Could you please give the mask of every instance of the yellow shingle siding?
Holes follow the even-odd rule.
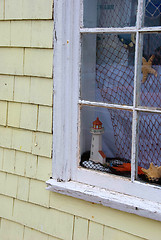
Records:
[[[0,125],[2,125],[6,126],[7,114],[7,102],[5,101],[0,101],[0,107],[1,105],[0,112]]]
[[[51,0],[46,0],[48,1],[42,0],[24,0],[26,1],[20,0],[5,0],[5,6],[2,11],[2,19],[8,20],[9,19],[21,19],[19,20],[26,19],[52,19],[52,13],[53,1]],[[4,10],[5,8],[5,12]]]
[[[25,1],[19,0],[0,0],[0,57],[0,76],[0,203],[2,207],[0,211],[1,222],[0,227],[0,239],[13,239],[22,240],[35,239],[53,240],[67,237],[71,239],[73,228],[73,216],[69,214],[60,212],[49,208],[49,192],[45,190],[45,181],[51,176],[52,166],[51,154],[52,146],[52,106],[53,82],[52,78],[53,64],[53,22],[52,18],[53,10],[53,0],[37,0],[33,1],[29,0]],[[65,231],[63,232],[60,226],[59,222],[63,223]],[[54,230],[51,224],[54,220],[55,224]],[[51,223],[48,225],[48,217]],[[11,230],[6,232],[7,227]],[[44,216],[46,220],[44,225]]]
[[[8,21],[0,21],[0,33],[1,33],[0,37],[1,35],[0,40],[0,44],[1,48],[3,46],[10,46],[11,41],[10,34],[11,29],[10,28],[10,22]],[[1,12],[1,7],[0,10]],[[1,19],[1,14],[0,17]]]
[[[53,50],[51,49],[46,49],[26,48],[24,54],[24,75],[33,76],[45,77],[52,78],[52,70]]]
[[[0,48],[0,55],[4,57],[0,59],[0,74],[21,75],[32,76],[43,77],[52,78],[52,65],[53,53],[52,49],[48,49],[28,48],[11,48],[4,47]]]
[[[5,7],[4,9],[5,2],[2,0],[0,2],[1,3],[0,14],[0,20],[3,19],[4,19],[4,13]]]
[[[161,223],[129,214],[106,208],[102,206],[54,193],[48,192],[45,188],[45,181],[49,179],[52,175],[52,117],[53,95],[53,23],[52,15],[53,13],[53,0],[0,0],[0,114],[0,221],[0,239],[5,240],[42,240],[108,240],[127,240],[139,240],[143,239],[160,240],[161,232]]]
[[[13,99],[14,90],[13,92],[14,87],[14,76],[2,75],[0,75],[0,100],[3,100],[12,101]]]
[[[52,97],[53,87],[53,83],[52,79],[43,78],[33,77],[27,77],[21,76],[23,77],[15,76],[15,83],[13,91],[14,93],[14,101],[16,102],[31,103],[39,105],[48,106],[52,106]],[[25,88],[25,92],[24,90]]]
[[[20,239],[23,239],[24,226],[11,221],[5,220],[7,219],[2,219],[1,223],[0,238],[1,239],[5,240],[18,239],[16,240]],[[12,235],[13,237],[13,238],[11,237]]]
[[[25,47],[30,48],[28,47],[35,48],[52,48],[53,46],[53,21],[51,20],[24,20],[22,21],[12,20],[10,21],[0,21],[0,30],[1,34],[0,43],[1,47],[10,47],[8,46],[17,47],[21,47],[19,48]]]
[[[23,75],[23,69],[24,53],[24,49],[22,48],[13,48],[1,47],[0,50],[0,56],[4,56],[0,58],[0,74],[20,75]]]

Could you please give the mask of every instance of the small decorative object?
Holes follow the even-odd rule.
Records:
[[[95,163],[94,161],[90,160],[83,160],[85,161],[81,162],[81,166],[86,168],[89,169],[95,170],[98,171],[111,173],[110,169],[108,169],[110,168],[103,165],[100,163]]]
[[[149,181],[155,182],[159,181],[159,180],[161,177],[161,166],[159,167],[156,165],[155,167],[153,163],[150,163],[150,165],[149,169],[145,169],[143,168],[141,169],[145,174]]]
[[[142,67],[142,71],[143,75],[142,83],[143,83],[145,82],[147,78],[149,73],[154,74],[155,77],[157,77],[157,71],[151,67],[152,65],[152,63],[154,59],[155,55],[152,55],[148,61],[148,63],[144,57],[142,57],[142,65],[143,63]]]
[[[130,173],[131,171],[131,163],[124,163],[121,165],[119,165],[115,167],[111,167],[113,168],[111,169],[115,171],[115,173],[122,174]],[[143,175],[144,174],[140,166],[138,166],[138,175]]]
[[[90,159],[88,160],[91,160],[95,162],[96,163],[100,162],[98,163],[104,164],[106,160],[106,156],[102,150],[102,135],[104,132],[104,128],[102,127],[102,123],[99,119],[97,116],[97,119],[93,122],[93,126],[90,130],[91,134],[92,132],[91,150],[90,155]]]
[[[127,48],[133,48],[135,44],[135,34],[119,34],[118,37],[121,42],[122,42],[124,47]]]

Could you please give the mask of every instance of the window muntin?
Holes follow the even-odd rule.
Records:
[[[144,75],[142,67],[142,63],[147,56],[151,57],[154,51],[159,55],[159,34],[155,32],[156,29],[151,29],[151,34],[144,33],[144,29],[141,28],[141,25],[148,25],[148,21],[146,15],[150,8],[144,0],[144,8],[138,8],[138,16],[135,30],[122,29],[120,34],[120,27],[133,26],[136,24],[129,24],[124,20],[117,23],[117,18],[115,13],[111,22],[105,19],[105,14],[98,15],[98,11],[100,2],[96,1],[97,16],[94,12],[93,18],[89,13],[90,19],[90,25],[86,9],[84,7],[84,27],[88,27],[88,29],[81,29],[82,39],[82,57],[81,92],[81,99],[79,102],[81,105],[81,120],[82,119],[80,131],[81,138],[80,142],[88,142],[86,146],[89,146],[90,135],[88,127],[90,118],[91,124],[100,113],[102,106],[106,120],[111,113],[109,120],[103,123],[107,128],[111,128],[108,123],[113,120],[113,132],[115,147],[116,157],[120,160],[124,159],[131,163],[132,167],[131,173],[131,180],[145,180],[144,175],[138,176],[138,167],[150,166],[151,160],[160,166],[160,162],[161,148],[157,128],[160,128],[160,114],[161,112],[159,108],[161,99],[160,94],[160,63],[155,66],[158,59],[158,55],[153,59],[151,66],[154,70],[152,74],[148,73],[147,78],[150,80],[148,84],[143,82],[141,84]],[[110,9],[105,7],[111,1],[102,1],[103,11],[108,15],[113,14],[115,6]],[[108,75],[109,73],[118,84],[109,88],[112,84]],[[127,82],[123,83],[121,91],[119,91],[119,84],[121,84],[121,80],[125,78],[124,75],[127,75]],[[123,57],[119,59],[119,44],[122,44],[121,48],[124,52]],[[135,15],[128,8],[130,14],[126,17],[135,19]],[[115,51],[117,53],[110,56],[112,45],[115,45]],[[128,7],[125,0],[120,7],[124,7],[124,13]],[[81,166],[88,168],[92,169],[91,164],[88,165],[87,160],[85,166],[83,166],[81,159]],[[84,147],[80,146],[80,153],[84,158]],[[122,77],[117,82],[116,70],[119,76],[123,71]],[[152,20],[159,14],[158,12],[151,16]],[[93,29],[91,34],[91,28],[96,27],[100,27],[98,35],[98,29]],[[152,24],[152,26],[160,26],[159,20],[156,24]],[[157,5],[156,1],[150,0],[150,2]],[[120,65],[120,69],[116,69],[116,64]],[[148,151],[148,160],[144,157]],[[127,157],[126,148],[130,152]],[[84,6],[89,5],[84,0]],[[155,10],[160,12],[160,6]],[[127,35],[130,40],[127,45]],[[93,107],[83,107],[85,104]],[[86,110],[89,108],[93,109],[95,105],[95,110]],[[109,68],[110,60],[113,64]],[[109,43],[113,36],[111,46]],[[133,76],[127,74],[131,71]],[[113,43],[116,38],[117,44]],[[86,147],[87,153],[90,149]],[[98,24],[104,21],[105,24]],[[114,34],[109,34],[112,30]],[[112,89],[114,94],[110,94]],[[107,169],[102,172],[108,172]],[[82,137],[81,131],[84,132]],[[136,1],[132,1],[136,5]],[[141,18],[142,14],[145,18]],[[122,69],[126,67],[126,71]],[[106,134],[104,141],[108,135]],[[94,164],[93,169],[96,170]],[[129,78],[133,79],[130,82]],[[83,120],[88,118],[88,121]],[[107,155],[110,156],[110,151]],[[113,31],[111,27],[115,28]],[[123,108],[120,110],[117,108]],[[108,114],[105,113],[107,110]]]

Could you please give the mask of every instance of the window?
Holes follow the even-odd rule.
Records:
[[[158,220],[161,220],[161,192],[160,177],[161,155],[160,133],[161,127],[161,47],[161,4],[159,0],[79,0],[75,1],[71,0],[54,1],[54,85],[53,162],[53,179],[47,181],[48,189],[99,203],[108,206]],[[150,166],[154,169],[150,176],[145,172]]]

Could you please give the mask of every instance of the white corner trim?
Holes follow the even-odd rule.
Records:
[[[58,182],[54,179],[51,179],[46,182],[47,186],[47,188],[45,189],[55,192],[73,197],[95,203],[122,211],[134,214],[159,221],[161,221],[161,204],[147,200],[146,200],[132,196],[127,195],[112,191],[107,190],[89,185],[84,184],[75,182],[74,181],[64,182]]]

